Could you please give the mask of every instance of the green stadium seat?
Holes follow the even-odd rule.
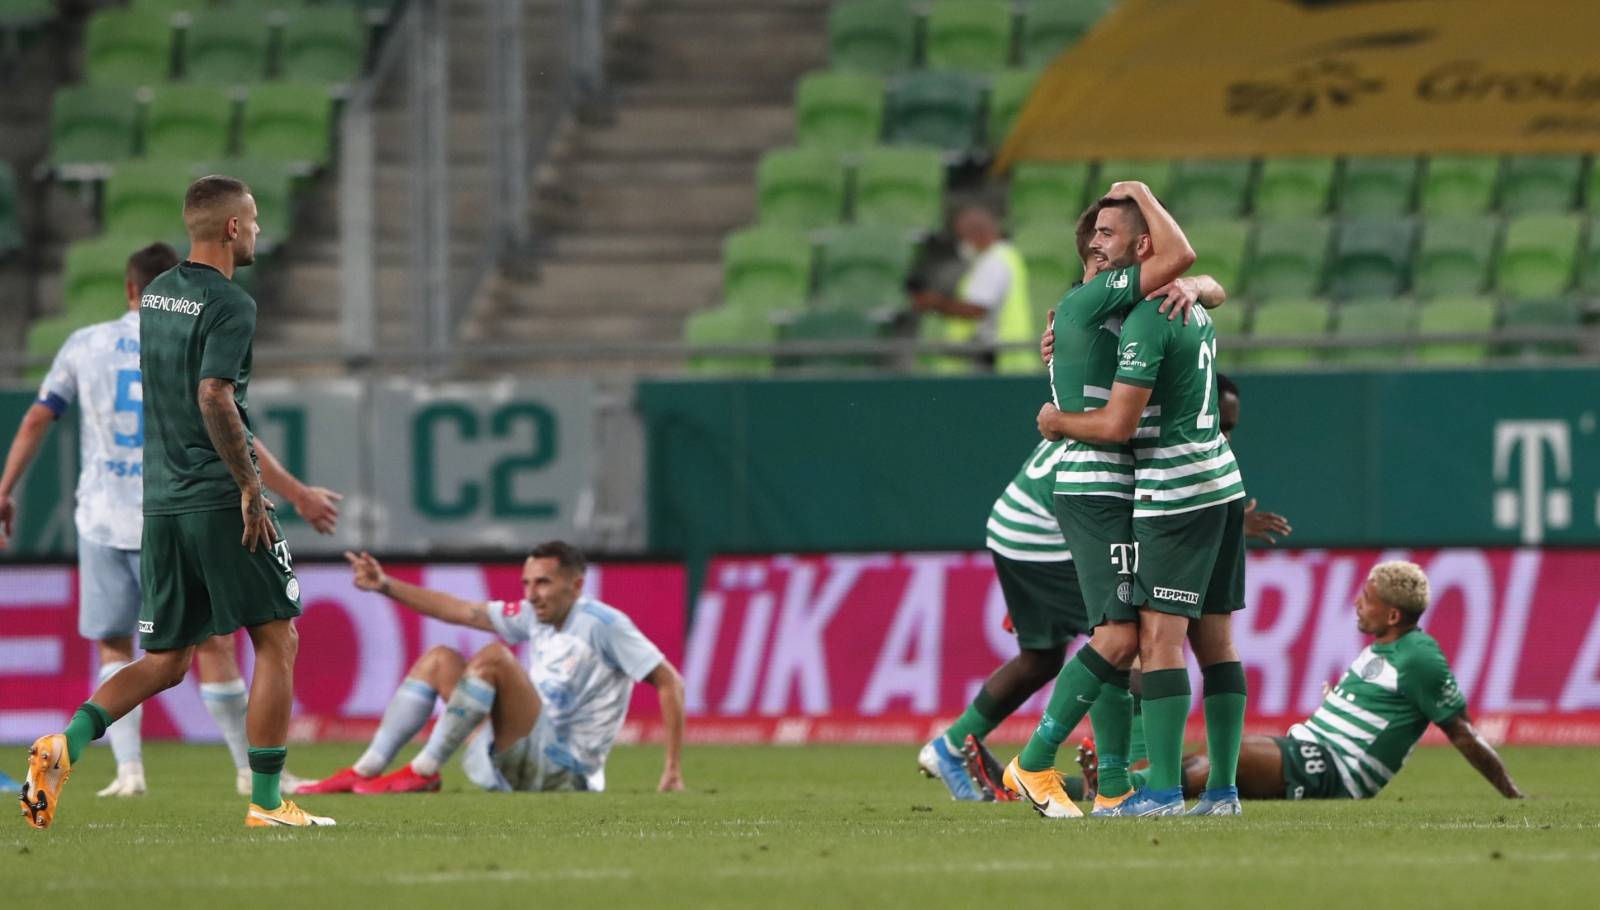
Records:
[[[1320,289],[1328,253],[1331,231],[1330,222],[1321,219],[1261,221],[1256,230],[1253,249],[1243,288],[1255,299],[1305,297],[1313,295]]]
[[[1416,233],[1415,223],[1408,219],[1361,218],[1342,221],[1337,232],[1334,255],[1330,268],[1330,287],[1333,294],[1340,298],[1379,297],[1397,294],[1402,289],[1409,274]]]
[[[924,230],[936,227],[943,219],[944,166],[941,154],[935,149],[903,147],[881,147],[863,152],[856,176],[854,219],[860,223],[902,227],[907,229]]]
[[[266,16],[261,9],[232,8],[228,9],[202,9],[195,13],[182,41],[184,78],[192,82],[216,85],[249,84],[267,79],[271,32]]]
[[[987,120],[987,145],[993,149],[998,149],[1007,138],[1025,106],[1039,77],[1039,72],[1028,70],[1012,70],[996,74],[991,80]]]
[[[1247,328],[1251,309],[1246,301],[1231,299],[1220,308],[1206,311],[1213,323],[1217,339],[1217,367],[1224,370],[1236,368],[1244,363],[1243,354],[1236,342],[1248,335]]]
[[[807,75],[799,82],[796,92],[796,130],[799,145],[839,151],[852,151],[876,145],[882,133],[884,114],[884,87],[880,78],[869,73],[849,72],[818,72]]]
[[[814,255],[811,241],[803,231],[756,226],[730,234],[724,244],[724,301],[726,305],[748,311],[765,313],[804,306],[810,291],[812,266]]]
[[[1345,215],[1362,217],[1393,216],[1409,212],[1413,206],[1419,170],[1418,160],[1413,157],[1353,157],[1345,160],[1337,196],[1337,209]]]
[[[764,314],[733,307],[722,307],[694,313],[685,321],[684,340],[689,345],[720,345],[773,344],[777,338],[777,330]],[[771,373],[773,358],[769,355],[737,355],[701,354],[690,356],[688,365],[691,371],[705,375],[730,375]]]
[[[1157,197],[1166,198],[1172,190],[1176,169],[1175,162],[1159,159],[1122,159],[1118,160],[1105,160],[1100,163],[1097,184],[1093,189],[1092,195],[1096,198],[1115,182],[1133,180],[1145,183]]]
[[[1270,158],[1264,160],[1256,186],[1253,210],[1258,217],[1279,218],[1300,218],[1320,216],[1328,210],[1336,163],[1334,158],[1322,157],[1318,158]]]
[[[1277,301],[1268,306],[1255,308],[1251,315],[1252,327],[1251,337],[1261,339],[1321,338],[1327,333],[1330,311],[1327,302],[1322,300],[1299,299]],[[1251,367],[1300,367],[1314,364],[1322,360],[1321,350],[1307,347],[1270,347],[1241,352],[1240,362]]]
[[[54,166],[66,172],[85,169],[102,169],[107,164],[125,159],[134,154],[139,112],[132,89],[127,87],[82,85],[64,87],[54,92],[51,121],[50,160]]]
[[[173,30],[169,14],[125,9],[111,9],[96,13],[89,19],[85,39],[85,76],[88,82],[132,88],[162,82],[170,75]]]
[[[880,337],[882,330],[878,322],[867,315],[851,309],[816,309],[802,312],[779,327],[779,339],[785,342],[826,342],[871,341]],[[864,368],[878,365],[882,359],[881,355],[865,354],[793,354],[780,356],[778,363],[779,368]]]
[[[1173,212],[1187,218],[1204,217],[1238,217],[1247,207],[1252,164],[1248,159],[1226,160],[1190,160],[1179,164],[1172,192],[1164,201]]]
[[[925,71],[906,74],[892,84],[887,97],[886,136],[888,143],[929,146],[955,153],[964,153],[978,144],[983,100],[983,86],[978,80],[963,73]]]
[[[1506,331],[1525,330],[1555,331],[1561,336],[1541,341],[1502,341],[1495,346],[1495,353],[1501,356],[1522,357],[1562,357],[1579,354],[1581,347],[1576,337],[1581,321],[1581,314],[1577,302],[1567,298],[1511,301],[1505,304],[1502,311],[1501,328]]]
[[[270,158],[300,164],[304,170],[326,164],[330,157],[333,107],[326,85],[315,83],[267,83],[252,87],[244,105],[240,139],[241,153],[257,158]]]
[[[1418,315],[1418,333],[1424,336],[1451,333],[1489,333],[1495,328],[1496,304],[1491,298],[1472,296],[1443,296],[1421,302]],[[1480,364],[1491,356],[1489,342],[1427,342],[1419,341],[1415,350],[1416,360],[1432,364]]]
[[[1031,68],[1046,67],[1065,50],[1078,42],[1104,13],[1110,3],[1099,0],[1031,0],[1024,9],[1021,30],[1021,56],[1023,65]]]
[[[1456,215],[1473,215],[1485,213],[1493,207],[1501,165],[1499,157],[1475,155],[1445,155],[1428,159],[1422,185],[1420,210],[1427,216]]]
[[[282,29],[278,71],[279,77],[287,80],[342,83],[353,80],[361,73],[365,55],[364,30],[354,11],[337,6],[296,10],[289,16]]]
[[[65,316],[32,320],[28,325],[25,338],[25,353],[39,362],[24,371],[23,380],[31,385],[41,382],[47,374],[55,356],[64,345],[71,334],[84,324]]]
[[[1379,300],[1353,300],[1342,303],[1334,309],[1334,336],[1357,345],[1330,349],[1327,358],[1334,362],[1389,366],[1399,363],[1406,357],[1415,322],[1415,314],[1409,301],[1404,299],[1383,299]]]
[[[1032,305],[1037,324],[1043,324],[1046,314],[1055,306],[1070,287],[1082,278],[1083,266],[1077,255],[1074,225],[1070,222],[1057,224],[1034,224],[1017,230],[1012,241],[1026,264]]]
[[[294,218],[293,199],[293,166],[287,162],[275,159],[241,158],[207,162],[188,169],[190,178],[211,174],[224,174],[242,180],[248,185],[257,204],[258,220],[261,230],[258,241],[258,252],[269,252],[288,237],[291,232]]]
[[[1036,224],[1073,224],[1084,206],[1089,170],[1087,162],[1066,162],[1054,163],[1031,162],[1017,164],[1012,173],[1009,197],[1009,221],[1014,230]]]
[[[1575,277],[1581,223],[1575,215],[1524,215],[1509,220],[1503,244],[1496,266],[1496,288],[1504,296],[1522,300],[1549,298],[1564,293],[1572,284]]]
[[[1502,195],[1501,204],[1504,211],[1512,215],[1530,213],[1565,213],[1575,208],[1578,200],[1583,161],[1579,155],[1567,156],[1514,156],[1507,159],[1501,190]]]
[[[913,64],[916,47],[916,20],[909,6],[902,0],[857,0],[837,3],[831,9],[828,22],[830,63],[834,69],[856,70],[882,74],[894,74],[910,69]]]
[[[1189,270],[1190,275],[1210,275],[1231,293],[1240,288],[1249,240],[1249,225],[1243,221],[1199,221],[1186,226],[1186,234],[1197,255],[1197,260]]]
[[[169,241],[186,236],[183,218],[184,193],[192,179],[187,162],[136,160],[118,165],[106,181],[102,209],[102,220],[107,234],[119,237],[146,238],[146,243],[162,240]]]
[[[1010,61],[1012,26],[1012,10],[1009,0],[933,0],[928,12],[925,25],[926,64],[929,68],[984,73],[996,72],[1007,67]]]
[[[1471,218],[1446,218],[1429,220],[1422,227],[1422,238],[1412,273],[1412,289],[1419,296],[1475,294],[1481,292],[1487,284],[1499,227],[1498,219],[1487,217]]]
[[[127,308],[124,285],[127,259],[134,251],[163,238],[145,236],[121,237],[108,235],[70,244],[63,257],[62,286],[65,316],[81,325],[118,318]]]
[[[199,85],[164,85],[157,90],[147,112],[145,131],[145,153],[148,157],[194,160],[225,157],[229,152],[233,102],[224,89]]]
[[[829,230],[822,246],[818,285],[818,299],[823,308],[858,312],[874,315],[905,308],[904,282],[913,262],[915,249],[910,237],[901,228],[854,224]]]
[[[24,242],[19,214],[18,195],[15,173],[8,162],[0,160],[0,258],[22,247]]]
[[[758,204],[761,223],[765,226],[807,229],[829,225],[840,221],[843,215],[845,195],[845,170],[832,154],[812,149],[787,149],[770,152],[763,156],[757,171]]]

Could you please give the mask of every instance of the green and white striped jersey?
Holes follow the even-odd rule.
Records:
[[[1071,555],[1060,529],[1052,507],[1055,482],[1055,468],[1067,441],[1041,441],[994,505],[987,523],[987,548],[1001,555],[1021,562],[1057,562],[1071,560]]]
[[[1290,727],[1289,736],[1295,740],[1320,744],[1351,798],[1374,797],[1403,765],[1430,722],[1443,723],[1464,710],[1467,704],[1436,640],[1418,628],[1391,642],[1371,645],[1362,651],[1337,686],[1330,690],[1315,713],[1304,722]]]
[[[1053,401],[1063,412],[1081,412],[1106,406],[1118,363],[1118,336],[1123,318],[1140,299],[1140,267],[1105,271],[1068,291],[1058,305],[1054,316],[1055,348],[1050,368]],[[1065,448],[1056,475],[1055,495],[1100,495],[1132,500],[1134,491],[1133,458],[1128,445],[1096,445],[1074,441]]]
[[[1153,300],[1136,307],[1123,321],[1120,337],[1120,353],[1115,382],[1153,389],[1132,441],[1136,480],[1133,515],[1137,519],[1184,513],[1233,501],[1245,495],[1244,483],[1228,443],[1220,431],[1215,376],[1216,336],[1213,322],[1203,308],[1194,308],[1188,321],[1168,319]]]

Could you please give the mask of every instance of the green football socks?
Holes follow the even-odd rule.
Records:
[[[280,778],[286,759],[286,747],[250,748],[248,754],[248,760],[252,775],[252,793],[251,800],[254,805],[269,811],[278,808],[282,803],[280,791]]]
[[[1133,698],[1133,715],[1134,719],[1130,741],[1129,754],[1130,766],[1148,758],[1148,751],[1144,733],[1142,713],[1142,698],[1136,694]]]
[[[92,741],[100,738],[113,721],[109,714],[100,706],[92,702],[86,701],[77,708],[63,732],[66,738],[69,763],[76,764],[84,748]]]
[[[948,728],[945,734],[948,744],[957,751],[963,747],[968,736],[974,736],[980,741],[993,731],[1004,718],[993,698],[986,689],[980,688],[972,703],[968,706],[960,717]]]
[[[1242,663],[1233,661],[1203,667],[1203,708],[1206,725],[1210,768],[1206,788],[1210,790],[1235,786],[1247,703],[1246,679]]]
[[[1100,693],[1104,683],[1115,671],[1109,663],[1090,647],[1084,646],[1061,670],[1041,721],[1019,756],[1019,765],[1023,770],[1036,772],[1053,768],[1060,745],[1088,712]]]
[[[1129,690],[1129,670],[1113,671],[1089,711],[1098,758],[1098,792],[1108,797],[1117,797],[1131,789],[1128,773],[1130,745],[1133,723],[1132,696]]]
[[[1142,710],[1150,760],[1148,788],[1154,791],[1163,791],[1181,787],[1182,750],[1187,716],[1189,712],[1191,691],[1186,671],[1181,668],[1147,671],[1143,673],[1143,703]]]

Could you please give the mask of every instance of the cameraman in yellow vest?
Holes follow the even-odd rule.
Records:
[[[996,370],[1005,373],[1040,372],[1039,360],[1031,348],[1042,327],[1032,324],[1026,265],[1014,246],[1003,239],[997,216],[984,206],[973,204],[957,210],[951,226],[958,242],[961,258],[968,266],[953,296],[923,287],[911,292],[913,307],[920,313],[920,337],[925,340],[952,343],[989,342],[1027,342],[1029,347],[994,354],[972,355],[937,355],[922,359],[938,373],[953,373]]]

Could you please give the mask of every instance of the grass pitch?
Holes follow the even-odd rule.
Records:
[[[1505,749],[1507,764],[1533,800],[1503,801],[1451,749],[1421,749],[1380,799],[1365,802],[1247,803],[1243,819],[1088,820],[1046,823],[1020,805],[953,804],[939,785],[914,774],[915,747],[690,748],[684,756],[689,793],[656,795],[659,748],[619,748],[607,769],[612,790],[602,795],[493,795],[472,790],[455,767],[447,768],[445,793],[419,796],[306,798],[306,806],[339,819],[338,828],[295,832],[242,828],[245,801],[232,793],[232,770],[221,748],[158,744],[146,748],[150,797],[98,800],[93,793],[112,773],[109,752],[97,746],[75,772],[54,829],[34,832],[16,814],[0,832],[0,878],[5,907],[196,907],[286,907],[437,908],[605,906],[611,907],[1028,906],[1060,908],[1086,901],[1194,908],[1313,907],[1595,907],[1600,897],[1600,749]],[[303,775],[325,774],[356,757],[358,745],[292,746],[289,767]],[[15,773],[19,749],[8,747],[6,766]]]

